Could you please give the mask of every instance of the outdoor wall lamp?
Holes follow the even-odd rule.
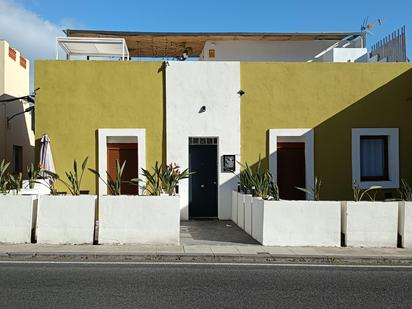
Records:
[[[236,93],[239,94],[241,96],[242,96],[246,93],[242,90],[240,90]]]
[[[206,106],[202,106],[199,111],[199,113],[203,113],[206,112]]]

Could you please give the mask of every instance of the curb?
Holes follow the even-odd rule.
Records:
[[[398,256],[335,256],[331,255],[325,256],[298,256],[294,255],[250,254],[237,255],[231,254],[170,254],[140,253],[132,254],[96,253],[58,253],[50,252],[40,253],[15,252],[11,253],[0,253],[0,261],[41,261],[82,262],[178,262],[209,263],[236,263],[285,264],[353,265],[365,265],[412,266],[412,257]]]

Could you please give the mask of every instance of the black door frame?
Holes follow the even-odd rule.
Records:
[[[188,214],[189,220],[194,219],[217,219],[219,212],[219,148],[218,137],[202,136],[198,136],[196,137],[189,137],[188,146],[188,150],[189,168],[191,165],[191,146],[197,146],[202,147],[213,146],[215,149],[215,155],[214,159],[216,164],[216,169],[215,173],[212,177],[212,179],[215,174],[216,179],[215,198],[215,209],[212,210],[216,213],[212,216],[196,216],[190,215],[191,211],[190,212],[191,204],[191,198],[193,193],[193,189],[191,179],[189,179],[188,193],[189,197],[188,210]]]

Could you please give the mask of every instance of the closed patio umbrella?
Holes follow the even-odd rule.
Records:
[[[40,157],[40,161],[39,163],[41,168],[49,171],[55,173],[55,169],[52,155],[49,136],[46,134],[44,134],[41,139]],[[46,173],[41,173],[43,177],[48,176],[44,174]]]

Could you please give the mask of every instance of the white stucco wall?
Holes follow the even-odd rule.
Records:
[[[368,52],[366,48],[335,48],[330,50],[326,53],[320,57],[314,60],[314,62],[368,62]]]
[[[337,41],[316,40],[312,41],[221,41],[215,42],[207,41],[200,56],[200,60],[207,61],[266,61],[289,62],[305,62],[312,59],[317,55],[337,42]],[[215,58],[209,58],[209,49],[215,49]]]
[[[231,192],[237,188],[237,177],[231,173],[222,173],[221,165],[222,155],[227,154],[237,155],[236,160],[240,161],[240,97],[237,93],[240,89],[240,62],[170,62],[166,69],[166,116],[167,162],[177,162],[183,170],[188,167],[189,137],[218,137],[218,219],[231,219]],[[181,220],[188,220],[188,180],[184,180],[180,183],[179,190],[181,197]],[[206,106],[206,111],[202,113],[198,112],[202,106]],[[235,167],[239,172],[239,166]]]

